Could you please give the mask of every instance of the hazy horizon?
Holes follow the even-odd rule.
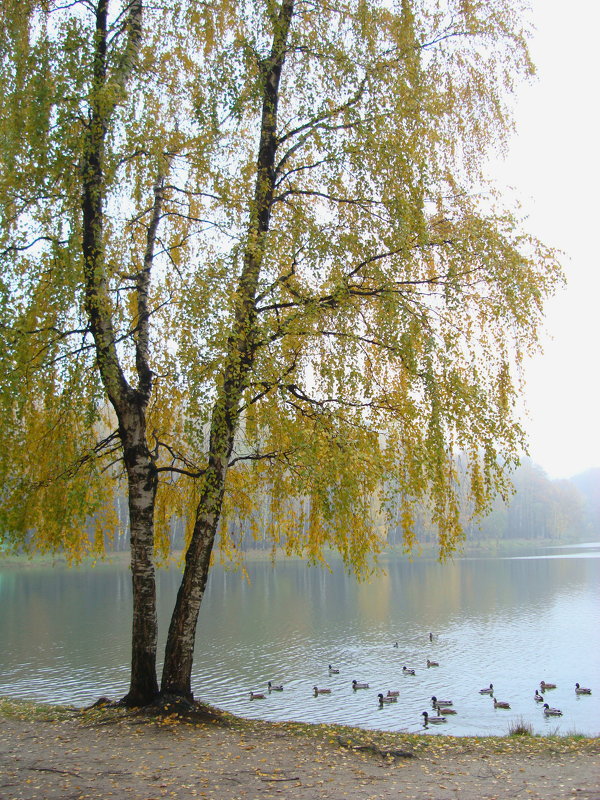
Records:
[[[530,414],[525,424],[529,435],[530,457],[553,478],[569,478],[600,465],[600,422],[595,408],[600,394],[600,376],[591,358],[593,346],[600,341],[600,318],[596,308],[600,290],[600,274],[596,237],[598,202],[596,193],[600,177],[600,152],[596,146],[600,126],[595,98],[600,65],[600,55],[595,41],[600,19],[600,6],[576,0],[566,8],[559,0],[532,0],[533,20],[537,30],[531,43],[532,54],[538,74],[532,85],[518,89],[515,130],[506,160],[499,169],[500,184],[514,187],[506,194],[521,203],[530,231],[565,254],[562,260],[568,283],[546,306],[547,334],[543,341],[544,353],[525,365],[527,387],[523,398]]]

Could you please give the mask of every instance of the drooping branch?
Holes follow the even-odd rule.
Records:
[[[171,457],[171,464],[157,467],[156,473],[171,473],[185,475],[195,479],[200,477],[204,474],[206,470],[200,467],[183,454],[165,442],[156,439],[156,443],[154,455],[157,460],[161,448],[167,451]],[[177,463],[182,463],[182,467],[176,466]]]
[[[273,202],[282,202],[289,196],[302,196],[313,197],[327,200],[333,203],[353,205],[367,209],[371,205],[380,205],[381,201],[376,200],[369,198],[346,196],[347,197],[336,196],[329,193],[315,190],[301,189],[295,188],[291,188],[274,197]]]
[[[300,354],[299,350],[292,351],[292,357],[287,367],[277,381],[263,381],[251,387],[256,388],[260,387],[260,391],[252,396],[245,404],[240,407],[240,412],[244,411],[248,408],[257,403],[264,397],[268,395],[271,391],[279,386],[283,382],[284,378],[293,373],[297,367]]]
[[[284,181],[288,179],[293,175],[295,175],[315,169],[328,163],[329,158],[324,158],[317,161],[310,163],[296,166],[284,172],[278,172],[278,176],[276,182],[276,186],[281,185]]]
[[[421,287],[437,287],[442,288],[460,281],[463,288],[475,286],[477,282],[467,283],[466,279],[482,273],[484,268],[481,264],[458,271],[449,271],[425,277],[391,281],[385,283],[371,284],[351,282],[367,267],[379,261],[399,255],[404,252],[404,247],[376,254],[360,261],[338,280],[338,287],[333,291],[323,295],[302,293],[289,284],[288,280],[295,274],[295,269],[279,277],[271,286],[268,291],[263,292],[259,299],[263,299],[278,286],[282,286],[294,299],[288,301],[284,300],[257,307],[257,314],[264,314],[269,312],[310,307],[323,307],[334,308],[339,306],[341,301],[349,296],[364,297],[382,297],[392,294],[405,294],[407,289],[417,289]],[[430,246],[439,246],[435,242]]]
[[[274,451],[262,453],[258,452],[249,453],[242,456],[238,456],[230,460],[227,467],[230,468],[237,463],[245,461],[250,461],[254,462],[264,460],[268,460],[270,461],[282,458],[286,455],[290,455],[294,451]]]
[[[354,94],[346,100],[330,110],[314,117],[297,127],[280,136],[279,141],[280,145],[302,133],[307,133],[312,134],[316,128],[358,104],[364,93],[367,82],[366,75],[360,82]],[[277,166],[277,171],[279,171],[289,156],[291,150],[288,150],[280,161]]]
[[[0,259],[12,253],[24,252],[34,247],[41,242],[48,242],[55,245],[67,245],[69,241],[58,239],[52,236],[38,236],[30,242],[22,245],[11,244],[11,245],[0,252]]]
[[[263,300],[281,284],[285,284],[291,278],[295,276],[298,264],[298,260],[303,248],[299,247],[292,255],[292,262],[289,271],[280,275],[268,286],[260,293],[256,297],[256,302],[257,304]],[[258,305],[256,310],[259,311]]]
[[[78,473],[82,467],[100,457],[104,457],[119,451],[119,435],[118,431],[114,431],[101,440],[89,451],[81,456],[75,461],[63,467],[63,469],[44,481],[39,481],[32,485],[32,488],[37,489],[52,485],[57,481],[71,478]]]

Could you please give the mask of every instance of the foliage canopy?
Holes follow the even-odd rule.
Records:
[[[411,547],[415,504],[427,502],[438,530],[441,555],[451,552],[461,534],[457,456],[466,458],[468,494],[475,513],[482,513],[497,490],[506,490],[505,470],[525,444],[515,411],[521,359],[536,343],[545,299],[561,277],[554,258],[484,186],[485,161],[510,132],[510,95],[516,81],[532,75],[521,8],[513,1],[424,0],[316,2],[256,0],[202,4],[168,0],[146,7],[140,0],[1,0],[0,91],[1,417],[2,431],[0,525],[4,538],[49,549],[63,545],[76,558],[88,544],[84,521],[94,519],[98,549],[113,525],[114,480],[126,482],[129,496],[134,577],[151,575],[151,550],[168,547],[168,522],[177,515],[189,521],[187,565],[181,595],[196,598],[180,631],[194,627],[218,523],[224,552],[236,551],[231,518],[248,518],[265,504],[273,543],[318,562],[330,544],[360,573],[382,542],[374,522],[390,496],[401,499],[405,544]]]
[[[119,78],[128,57],[128,3],[109,3],[108,79],[95,99],[93,26],[98,3],[28,3],[28,15],[2,3],[2,218],[3,530],[12,536],[35,528],[37,546],[54,547],[66,541],[76,554],[85,543],[80,521],[95,514],[100,531],[108,532],[119,449],[105,392],[98,380],[82,282],[81,161],[93,103],[111,105],[104,156],[106,302],[114,322],[114,339],[127,376],[132,381],[139,310],[132,289],[143,264],[158,175],[165,187],[150,297],[150,365],[155,378],[149,412],[149,439],[165,482],[158,494],[162,520],[189,507],[206,455],[206,428],[228,345],[246,248],[256,248],[260,262],[252,333],[254,362],[240,401],[242,423],[233,457],[246,457],[227,478],[226,514],[246,513],[268,487],[275,538],[317,559],[328,541],[359,565],[372,541],[370,505],[390,488],[406,499],[406,537],[410,541],[410,503],[429,495],[444,552],[459,533],[453,457],[464,452],[470,461],[471,493],[479,510],[503,479],[499,471],[523,446],[522,432],[514,419],[515,367],[535,340],[544,298],[558,277],[551,254],[519,230],[516,220],[481,199],[481,174],[489,148],[501,145],[510,124],[506,101],[515,79],[532,71],[514,2],[298,4],[291,20],[279,90],[269,229],[248,241],[249,219],[266,211],[253,207],[261,102],[278,7],[271,3],[162,4],[146,9],[136,69],[124,87]],[[292,520],[290,498],[311,498],[306,519]]]

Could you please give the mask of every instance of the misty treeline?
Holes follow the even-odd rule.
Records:
[[[571,479],[551,480],[542,467],[525,457],[512,476],[514,491],[506,500],[497,495],[488,514],[476,522],[470,520],[471,508],[465,491],[462,511],[466,542],[514,540],[533,540],[582,539],[594,535],[600,525],[600,469],[592,470]],[[255,504],[255,510],[249,514],[241,509],[235,510],[224,523],[229,538],[235,541],[241,554],[253,550],[270,551],[273,547],[272,529],[277,523],[272,514],[270,498],[264,493]],[[381,536],[388,544],[401,547],[404,543],[400,516],[403,508],[402,498],[389,487],[371,500],[371,514]],[[436,544],[438,534],[425,504],[418,504],[414,514],[415,541],[424,544]],[[123,497],[118,497],[115,503],[119,519],[118,534],[104,543],[108,551],[127,550],[129,545],[127,506]],[[171,548],[177,552],[185,547],[185,520],[173,516],[170,526]],[[303,501],[290,501],[290,513],[303,513],[307,518],[310,513],[310,498]],[[280,535],[279,546],[285,548],[285,539]],[[460,480],[461,472],[459,463],[457,472]],[[298,502],[304,505],[297,509]]]
[[[542,467],[525,457],[511,477],[514,491],[506,500],[496,495],[490,512],[478,521],[465,520],[465,537],[467,542],[515,540],[580,540],[593,535],[598,523],[597,499],[600,495],[600,482],[596,483],[595,491],[587,491],[580,485],[579,478],[551,480]],[[419,541],[429,543],[435,541],[435,534],[425,511],[417,524]],[[401,542],[399,529],[390,529],[388,536],[390,543]],[[464,503],[465,518],[468,514],[468,503]]]

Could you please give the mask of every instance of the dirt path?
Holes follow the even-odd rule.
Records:
[[[510,798],[600,800],[600,740],[542,740],[531,737],[499,739],[458,739],[424,736],[404,737],[334,730],[321,727],[251,723],[189,725],[169,718],[158,723],[136,716],[73,712],[53,720],[2,715],[0,706],[0,800],[160,800],[164,798],[222,800],[257,800],[265,798],[378,800],[390,798],[412,800],[486,800]],[[381,756],[376,750],[395,748],[415,753],[415,758]],[[376,749],[354,750],[360,744]]]

